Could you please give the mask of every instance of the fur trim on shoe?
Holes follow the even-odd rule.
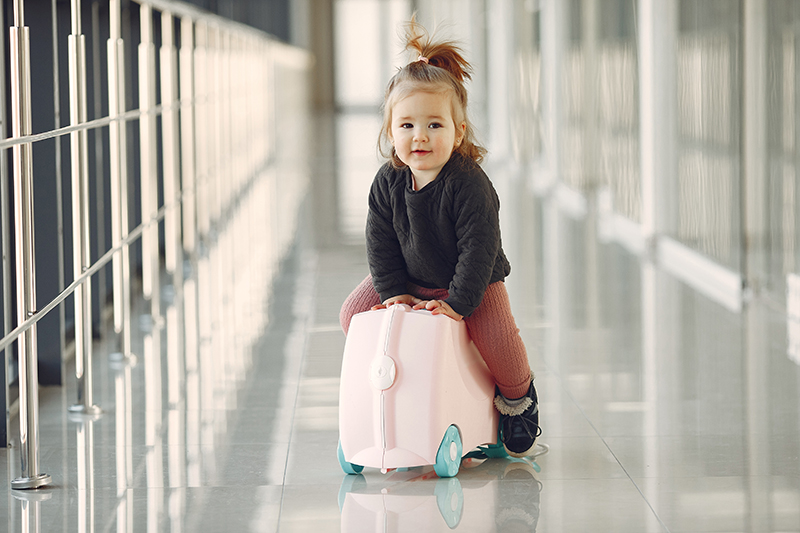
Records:
[[[494,404],[497,410],[502,414],[508,416],[516,416],[520,415],[534,403],[531,398],[526,396],[516,405],[509,405],[506,398],[499,393],[494,400]],[[535,376],[532,370],[531,373],[531,382],[535,381]]]
[[[497,410],[502,414],[508,416],[516,416],[520,415],[534,403],[531,398],[526,396],[521,400],[519,404],[512,406],[508,404],[506,398],[498,394],[494,400],[494,404]]]

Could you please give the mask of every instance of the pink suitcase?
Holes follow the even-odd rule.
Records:
[[[365,467],[379,468],[385,473],[391,469],[432,465],[440,477],[456,476],[464,453],[482,444],[497,446],[498,414],[493,405],[494,381],[478,351],[469,338],[466,325],[444,316],[398,304],[386,309],[366,312],[353,316],[345,345],[340,384],[339,415],[340,440],[338,454],[340,464],[346,473],[357,474]]]

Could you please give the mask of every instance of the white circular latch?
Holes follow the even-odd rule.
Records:
[[[372,385],[379,390],[385,390],[391,387],[396,377],[396,366],[394,360],[385,355],[375,358],[371,364],[369,375]]]
[[[450,447],[450,457],[452,461],[455,461],[458,457],[458,448],[456,443],[455,442],[451,442]]]

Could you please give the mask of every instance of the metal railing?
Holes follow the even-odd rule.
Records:
[[[179,2],[152,0],[138,1],[138,62],[126,61],[126,48],[133,45],[123,39],[123,8],[120,0],[108,0],[107,80],[93,82],[108,98],[108,115],[88,120],[86,37],[83,32],[81,0],[70,1],[71,32],[68,36],[70,125],[35,134],[31,130],[30,32],[24,21],[24,0],[14,0],[14,23],[10,30],[10,57],[12,138],[0,140],[0,152],[13,151],[13,218],[16,300],[12,307],[5,290],[6,309],[16,308],[17,326],[0,340],[0,351],[18,342],[21,476],[12,482],[13,489],[34,489],[50,483],[51,477],[39,470],[38,421],[37,322],[74,295],[76,402],[69,410],[80,415],[96,416],[101,412],[92,399],[92,330],[91,278],[112,263],[113,329],[119,336],[119,352],[110,356],[121,363],[135,359],[131,349],[132,264],[131,245],[141,239],[142,296],[151,302],[152,323],[160,322],[160,223],[164,226],[164,267],[179,287],[184,271],[183,257],[205,256],[203,276],[212,281],[211,303],[224,293],[224,273],[236,270],[232,260],[248,243],[232,240],[243,202],[249,214],[259,207],[249,196],[263,189],[264,171],[274,155],[276,72],[308,69],[308,55],[247,26],[234,23]],[[64,224],[72,226],[73,281],[41,309],[36,308],[33,197],[33,144],[69,136],[72,204],[71,219]],[[108,155],[108,174],[95,176],[110,200],[111,247],[92,241],[89,156]],[[127,109],[127,75],[138,68],[138,109]],[[99,135],[108,128],[107,153],[100,142],[90,146],[89,131]],[[138,121],[138,151],[129,140],[127,123]],[[10,196],[3,186],[1,201],[5,225]],[[213,306],[218,316],[207,319],[225,325],[223,306]],[[199,310],[197,319],[201,330],[211,308]],[[141,191],[140,206],[133,206],[132,184]],[[131,218],[138,207],[141,224],[131,228]],[[105,252],[92,264],[91,248]],[[92,61],[102,61],[96,41]],[[3,266],[6,280],[11,266],[6,261]],[[139,172],[133,172],[136,156]],[[251,224],[253,214],[243,216]]]

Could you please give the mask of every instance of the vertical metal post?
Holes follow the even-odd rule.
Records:
[[[63,192],[62,165],[62,147],[60,142],[56,142],[54,147],[56,211],[57,227],[57,260],[58,266],[57,281],[58,291],[62,292],[65,287],[65,248],[64,225]],[[62,126],[61,115],[61,101],[59,61],[53,61],[53,81],[54,129],[58,129]],[[60,41],[58,29],[57,0],[52,0],[51,4],[52,24],[52,43],[53,57],[58,57]],[[66,306],[61,304],[58,308],[59,322],[59,345],[61,354],[66,354]]]
[[[181,117],[181,153],[182,187],[184,192],[183,215],[183,244],[185,252],[195,259],[197,246],[197,196],[195,151],[196,141],[195,120],[198,103],[196,96],[195,69],[195,40],[194,35],[195,25],[189,17],[183,17],[181,24],[180,74]],[[198,296],[197,271],[193,269],[191,273],[184,281],[182,291],[182,301],[184,317],[184,346],[185,394],[187,413],[185,434],[187,439],[198,438],[200,432],[199,409],[191,409],[199,405],[200,392],[200,363],[199,356],[200,344],[198,322]],[[186,482],[190,483],[197,478],[197,458],[189,454],[185,476]]]
[[[217,290],[217,319],[219,336],[214,339],[216,345],[228,346],[232,348],[232,357],[225,357],[223,363],[225,378],[232,378],[236,357],[235,340],[232,334],[232,322],[231,317],[235,316],[234,305],[234,291],[231,290],[234,285],[232,246],[231,245],[235,218],[228,208],[232,203],[237,179],[231,165],[231,130],[232,110],[230,104],[230,73],[231,37],[227,31],[221,30],[217,33],[218,37],[217,87],[215,129],[217,133],[217,164],[214,172],[217,192],[216,242]]]
[[[72,193],[73,259],[74,276],[78,277],[91,266],[90,247],[89,194],[88,163],[88,131],[82,130],[70,133],[71,156]],[[77,403],[69,408],[70,412],[92,415],[100,414],[100,408],[92,404],[92,335],[91,280],[87,279],[75,289],[74,295],[75,317],[75,363],[77,383]],[[80,0],[72,0],[72,33],[68,36],[70,98],[70,122],[72,126],[87,122],[86,86],[86,62],[85,37],[82,33]]]
[[[582,69],[581,77],[582,87],[581,105],[582,109],[581,147],[582,157],[580,181],[583,185],[593,190],[602,184],[600,150],[599,105],[601,61],[600,19],[601,7],[598,0],[587,0],[582,3],[581,23],[582,41],[581,45]],[[593,297],[594,302],[598,301]]]
[[[206,197],[211,231],[209,241],[209,256],[210,270],[209,291],[211,295],[212,315],[211,341],[214,353],[221,353],[226,345],[225,315],[223,310],[225,291],[223,282],[222,231],[222,216],[223,188],[221,182],[221,174],[223,154],[222,141],[224,137],[222,108],[223,104],[224,55],[223,30],[213,26],[209,31],[211,45],[210,49],[211,59],[206,65],[210,67],[206,72],[208,89],[211,94],[208,110],[207,121],[214,126],[208,130],[207,141],[210,145],[211,163],[208,168]],[[217,358],[214,362],[216,370],[215,375],[219,379],[223,379],[225,368],[228,361],[223,358]]]
[[[152,6],[143,3],[140,7],[140,21],[141,39],[139,47],[139,100],[141,115],[139,120],[140,150],[141,217],[143,225],[155,218],[158,209],[157,172],[156,117],[152,112],[155,105],[155,46],[153,40],[153,22]],[[154,225],[144,229],[142,236],[142,286],[144,297],[151,300],[154,320],[158,315],[159,261],[158,227]]]
[[[769,9],[767,1],[745,0],[743,4],[743,102],[742,154],[743,166],[741,192],[742,259],[741,268],[744,279],[751,289],[758,290],[771,278],[767,252],[763,253],[762,247],[770,232],[769,199],[770,167],[769,128],[769,64],[772,54],[769,44]],[[769,438],[769,423],[762,415],[771,403],[770,374],[768,365],[764,364],[763,354],[770,350],[769,319],[764,305],[757,300],[744,307],[745,375],[744,388],[747,449],[746,464],[751,477],[745,492],[745,514],[750,531],[770,527],[769,519],[772,502],[769,478],[772,462]],[[793,114],[788,113],[784,120],[794,120]]]
[[[165,226],[165,264],[167,272],[175,275],[180,254],[180,202],[179,193],[180,189],[178,148],[178,109],[174,106],[179,102],[177,78],[177,54],[174,44],[174,19],[171,13],[163,11],[161,27],[162,36],[161,57],[161,103],[165,108],[162,113],[162,142],[164,199],[166,205]]]
[[[543,96],[542,111],[545,117],[546,175],[542,182],[532,184],[538,189],[546,189],[556,185],[561,178],[562,140],[564,125],[564,106],[563,67],[565,61],[568,38],[568,16],[569,2],[543,2],[541,10],[541,32]]]
[[[677,0],[639,0],[637,21],[638,27],[640,140],[642,212],[641,219],[643,235],[654,243],[659,236],[669,232],[675,228],[677,191],[674,185],[677,172],[677,141],[678,137],[677,112],[677,56],[678,16],[679,8]]]
[[[113,121],[109,127],[109,147],[112,242],[116,248],[127,237],[129,229],[127,165],[127,145],[125,124],[119,121]],[[113,258],[113,291],[115,332],[122,334],[121,352],[111,354],[112,359],[131,362],[134,358],[131,349],[130,266],[130,255],[129,246],[125,245]],[[125,111],[124,42],[121,37],[121,11],[120,0],[109,0],[110,37],[107,43],[108,57],[109,116],[115,118]]]
[[[105,198],[104,168],[104,158],[103,135],[95,135],[95,145],[94,156],[96,180],[95,196],[96,200],[95,206],[96,214],[97,241],[101,250],[105,249],[106,237]],[[102,103],[102,87],[101,62],[97,59],[92,62],[93,72],[93,94],[97,95],[94,99],[94,113],[93,118],[99,118],[103,116]],[[101,58],[100,21],[100,4],[95,0],[92,4],[92,28],[93,58]],[[97,273],[98,301],[102,303],[107,301],[107,269],[103,268]]]
[[[212,128],[212,123],[209,118],[211,102],[209,75],[211,68],[211,30],[207,24],[200,22],[196,26],[195,71],[195,123],[196,163],[195,186],[198,247],[194,293],[185,292],[184,297],[196,296],[196,305],[193,310],[197,313],[196,324],[196,347],[197,390],[213,390],[213,384],[209,383],[208,374],[214,359],[209,348],[213,325],[213,311],[210,266],[211,240],[210,236],[209,191],[213,145],[209,140]],[[201,407],[206,400],[205,395],[197,394],[197,404]]]
[[[10,194],[8,182],[7,150],[0,150],[0,235],[2,239],[2,278],[3,300],[3,337],[11,330],[11,322],[12,310],[11,263],[9,215],[7,209],[10,204]],[[4,387],[4,399],[8,402],[9,394],[9,376],[10,358],[13,352],[10,347],[2,351],[3,361],[2,371],[5,378],[0,386]],[[0,139],[5,139],[7,130],[5,126],[7,119],[5,102],[6,98],[5,83],[1,83],[0,88],[0,124],[4,125],[0,130]],[[0,439],[0,446],[7,446],[9,439],[10,416],[7,408],[1,428],[6,435],[6,439]],[[5,51],[5,41],[0,38],[0,62],[3,72],[6,72]],[[5,27],[4,10],[0,8],[0,27]]]
[[[509,98],[510,92],[509,81],[513,72],[511,63],[505,61],[489,61],[488,66],[488,96],[487,101],[490,135],[487,137],[493,141],[489,147],[493,157],[500,161],[511,157],[512,140],[511,136],[510,121],[511,112]],[[494,0],[493,9],[488,10],[487,17],[487,46],[490,57],[508,57],[512,56],[514,33],[514,6],[509,0]],[[380,57],[391,57],[389,53]],[[392,64],[387,60],[387,65]]]
[[[181,150],[182,188],[184,193],[183,212],[183,246],[186,253],[193,254],[196,246],[196,206],[195,161],[195,111],[196,103],[195,99],[194,68],[194,23],[189,17],[184,17],[181,22],[180,76],[181,122]]]
[[[195,134],[196,152],[195,185],[197,228],[197,236],[203,243],[207,242],[210,227],[208,207],[208,179],[210,164],[210,152],[211,148],[208,138],[211,125],[208,119],[208,111],[210,104],[210,94],[208,79],[208,74],[210,58],[210,31],[207,25],[202,23],[197,25],[196,39],[194,76],[195,82]]]
[[[110,0],[109,5],[110,37],[107,43],[109,116],[113,118],[121,113],[124,108],[124,95],[120,78],[120,71],[122,64],[124,44],[120,37],[120,0]],[[112,246],[117,247],[122,240],[122,198],[121,175],[122,169],[120,152],[122,147],[120,137],[125,128],[118,122],[112,122],[109,127],[110,182]],[[114,324],[116,333],[120,333],[123,328],[123,287],[122,252],[116,252],[112,262],[113,286]]]
[[[670,385],[669,374],[662,365],[658,364],[659,356],[665,360],[671,360],[668,353],[664,353],[664,347],[671,345],[662,338],[672,332],[670,326],[664,327],[665,323],[669,324],[668,317],[672,316],[670,305],[674,305],[674,299],[660,290],[659,275],[653,261],[643,260],[640,267],[641,291],[641,329],[642,345],[641,372],[642,392],[644,397],[643,430],[647,435],[651,431],[659,431],[659,415],[658,406],[659,392]],[[660,468],[658,439],[649,440],[643,447],[644,457],[650,461],[646,464],[651,465],[648,469],[658,473]],[[658,477],[648,478],[644,482],[642,488],[647,498],[658,498]],[[656,524],[649,523],[647,532],[655,531]]]
[[[745,0],[743,6],[743,106],[743,120],[746,127],[742,128],[742,140],[743,180],[741,188],[742,199],[741,204],[742,244],[743,248],[741,270],[749,287],[758,290],[770,277],[766,253],[761,253],[761,247],[769,232],[768,197],[769,156],[768,139],[768,68],[771,53],[768,44],[768,4],[762,1]]]
[[[211,70],[207,72],[209,87],[212,93],[210,119],[214,125],[209,136],[212,141],[213,160],[210,176],[210,219],[216,238],[221,230],[222,216],[222,207],[226,188],[222,182],[222,169],[225,156],[223,145],[225,139],[227,119],[224,112],[225,98],[225,83],[226,79],[225,66],[226,42],[224,30],[214,27],[211,32],[213,39]],[[219,264],[217,263],[217,272],[219,272]],[[215,242],[215,248],[219,244]]]
[[[36,313],[34,239],[32,148],[31,142],[13,146],[13,161],[15,254],[17,289],[16,293],[18,322],[21,323]],[[12,489],[34,489],[50,483],[52,479],[48,474],[39,473],[38,426],[38,376],[36,334],[37,329],[35,324],[18,337],[20,408],[20,441],[21,475],[11,482]],[[31,115],[29,29],[24,26],[24,11],[23,0],[14,0],[14,26],[10,28],[12,131],[13,137],[22,137],[31,134]]]

